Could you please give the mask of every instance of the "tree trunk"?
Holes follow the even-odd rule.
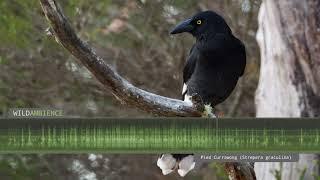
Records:
[[[256,94],[256,107],[257,117],[319,117],[320,113],[320,0],[308,0],[304,1],[298,0],[264,0],[260,7],[259,18],[259,29],[257,34],[257,38],[261,51],[261,61],[260,80]],[[255,167],[257,179],[264,179],[269,180],[282,178],[282,180],[307,179],[312,179],[319,174],[319,167],[314,160],[318,160],[318,155],[301,155],[299,163],[256,163]],[[275,175],[277,171],[279,174]]]

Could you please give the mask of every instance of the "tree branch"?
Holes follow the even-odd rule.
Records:
[[[193,99],[194,103],[193,104],[182,101],[161,96],[145,91],[134,86],[117,74],[101,57],[97,56],[93,49],[85,42],[79,39],[64,15],[61,9],[55,1],[56,0],[40,0],[41,5],[44,13],[51,25],[52,32],[58,42],[74,56],[81,61],[82,64],[86,66],[91,73],[103,84],[105,88],[111,90],[114,96],[121,101],[127,104],[138,108],[144,111],[163,116],[194,116],[192,117],[201,116],[204,109],[203,103],[195,96]],[[249,179],[247,180],[255,179],[253,168],[248,168],[247,163],[226,163],[225,167],[230,179],[236,180],[241,179]]]
[[[179,100],[161,96],[145,91],[134,86],[120,76],[100,57],[94,51],[87,43],[80,40],[73,29],[57,3],[53,0],[40,0],[41,5],[44,13],[51,25],[52,30],[56,40],[74,56],[81,61],[82,64],[86,66],[91,73],[109,90],[111,90],[114,96],[125,104],[133,106],[150,113],[162,116],[201,116],[202,107],[191,105],[193,104]]]

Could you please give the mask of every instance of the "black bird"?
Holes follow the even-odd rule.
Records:
[[[243,75],[246,63],[246,56],[245,47],[242,42],[233,35],[230,28],[222,17],[213,11],[205,11],[199,13],[188,19],[178,24],[170,33],[175,34],[186,32],[191,34],[195,37],[196,41],[192,47],[183,70],[183,84],[182,97],[184,101],[190,101],[190,97],[194,95],[198,95],[206,105],[210,105],[212,108],[226,99],[231,93],[235,87],[239,78]],[[163,154],[158,160],[158,165],[162,170],[165,175],[173,171],[173,169],[179,166],[178,173],[183,176],[194,168],[193,154]],[[188,164],[184,161],[187,157]],[[181,166],[179,165],[183,162]]]

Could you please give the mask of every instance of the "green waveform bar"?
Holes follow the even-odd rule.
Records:
[[[320,152],[320,119],[257,119],[253,118],[239,119],[211,119],[189,118],[162,118],[140,119],[98,118],[21,118],[4,119],[0,119],[0,153],[79,153],[84,152],[123,153],[162,153],[166,152],[177,153],[199,153],[222,152],[286,152],[313,153]]]

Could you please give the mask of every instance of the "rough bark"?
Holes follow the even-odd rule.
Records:
[[[191,104],[180,100],[164,97],[145,91],[134,86],[120,76],[100,57],[94,51],[87,43],[79,39],[64,15],[61,9],[55,1],[51,0],[40,0],[44,13],[51,25],[52,32],[58,42],[82,63],[106,88],[112,92],[115,97],[123,103],[134,106],[144,111],[163,116],[201,116],[201,105],[195,107]]]
[[[261,60],[260,79],[256,95],[256,103],[257,117],[319,117],[320,113],[320,0],[309,0],[305,1],[297,0],[264,0],[260,8],[259,17],[259,29],[257,34],[257,38],[261,52]],[[317,155],[301,155],[299,163],[256,163],[255,168],[258,179],[264,179],[269,180],[276,179],[274,173],[281,169],[280,176],[282,180],[299,179],[305,169],[303,179],[313,179],[314,175],[319,175],[319,168],[315,160],[319,160]]]
[[[134,86],[120,76],[100,57],[93,50],[88,44],[79,39],[64,15],[61,9],[54,0],[40,0],[43,11],[52,29],[52,34],[60,44],[81,62],[107,89],[112,91],[113,95],[120,101],[138,108],[144,111],[163,116],[201,116],[204,109],[203,105],[197,96],[193,97],[193,104],[187,103],[183,101],[160,96],[140,89]],[[238,180],[246,179],[250,180],[255,178],[254,169],[247,163],[227,163],[225,168],[231,180]]]
[[[251,163],[225,163],[225,169],[227,173],[230,180],[256,180],[256,176],[255,172]]]

